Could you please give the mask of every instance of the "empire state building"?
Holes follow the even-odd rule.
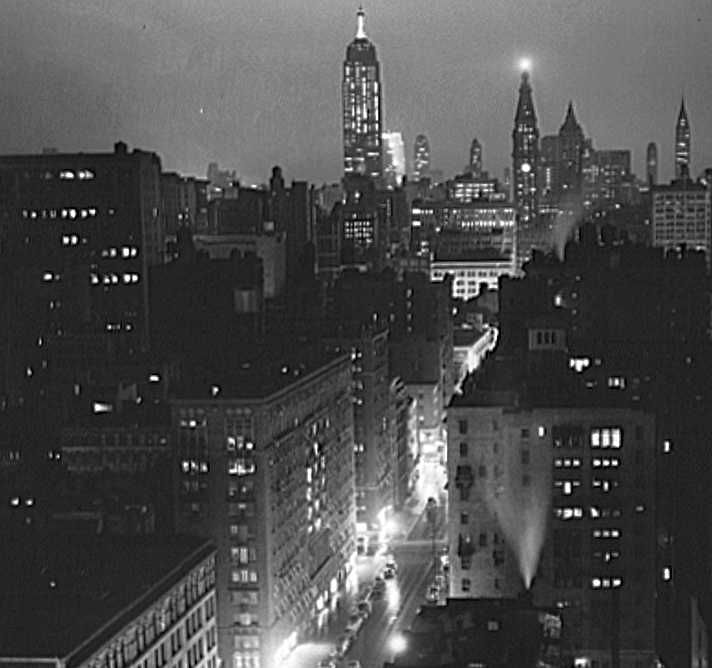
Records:
[[[343,66],[343,81],[342,90],[343,112],[344,176],[359,175],[367,176],[380,181],[382,176],[382,123],[380,69],[375,47],[367,37],[364,30],[365,18],[363,10],[359,9],[357,16],[357,30],[355,38],[347,47],[345,60]]]

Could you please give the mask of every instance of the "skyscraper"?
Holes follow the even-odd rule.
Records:
[[[383,174],[385,185],[390,188],[394,188],[399,187],[402,183],[406,168],[405,161],[405,148],[401,132],[384,132],[382,136],[382,142],[384,150],[383,161]]]
[[[416,182],[429,176],[430,166],[430,148],[427,136],[423,134],[418,134],[415,140],[414,147],[413,178]]]
[[[526,65],[522,70],[518,102],[512,135],[513,145],[513,154],[514,202],[517,208],[520,222],[525,225],[534,222],[537,210],[537,174],[538,168],[539,134],[532,96],[532,91],[529,81],[528,67]]]
[[[482,146],[476,137],[474,138],[471,145],[470,150],[469,170],[473,176],[478,177],[481,175],[482,169]]]
[[[582,187],[582,160],[584,144],[584,133],[574,114],[573,103],[569,102],[566,117],[559,131],[559,167],[558,174],[559,178],[560,196],[564,197],[574,195],[580,195]]]
[[[382,126],[380,69],[375,47],[364,32],[365,14],[360,8],[357,15],[357,32],[353,41],[348,45],[343,66],[343,81],[342,90],[343,112],[344,172],[345,176],[362,175],[377,179],[382,177]]]
[[[690,126],[683,97],[682,99],[675,131],[675,178],[679,179],[689,175],[691,135]]]
[[[657,146],[655,142],[650,142],[647,147],[646,154],[646,174],[648,186],[651,187],[657,184],[658,166]]]

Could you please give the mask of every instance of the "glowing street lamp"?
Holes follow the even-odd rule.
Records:
[[[392,636],[389,643],[391,651],[395,654],[403,653],[407,647],[407,643],[405,638],[402,634],[398,633]]]
[[[524,72],[530,72],[532,64],[532,62],[530,58],[526,57],[519,59],[519,68]]]

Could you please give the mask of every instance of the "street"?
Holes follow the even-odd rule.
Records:
[[[421,464],[421,476],[413,505],[399,514],[398,520],[406,536],[401,540],[391,540],[390,552],[398,563],[398,573],[394,579],[387,580],[383,597],[372,599],[372,611],[357,635],[353,644],[340,664],[344,667],[349,660],[358,660],[363,668],[381,668],[385,661],[391,661],[393,654],[392,642],[399,632],[408,628],[419,607],[425,604],[425,594],[433,578],[433,551],[432,530],[426,519],[425,506],[427,499],[431,497],[438,499],[440,506],[437,514],[436,549],[445,544],[445,513],[443,492],[444,474],[440,465],[434,462]],[[358,598],[345,597],[338,614],[333,620],[323,638],[299,645],[282,665],[283,668],[316,668],[321,660],[327,658],[332,650],[336,639],[342,634]],[[375,576],[381,572],[385,563],[384,552],[380,551],[374,556],[359,556],[356,569],[360,591],[371,585]]]

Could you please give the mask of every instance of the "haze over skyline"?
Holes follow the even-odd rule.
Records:
[[[166,169],[204,176],[209,160],[236,171],[245,183],[267,181],[272,164],[281,164],[287,179],[336,182],[342,175],[341,70],[346,46],[355,34],[358,3],[329,0],[154,1],[14,0],[4,3],[0,40],[4,66],[0,75],[1,153],[37,152],[48,145],[63,150],[109,150],[117,139],[159,153]],[[661,181],[672,177],[675,121],[683,91],[692,129],[692,176],[712,165],[712,81],[708,73],[708,55],[712,46],[712,7],[708,0],[623,0],[542,0],[538,2],[447,0],[376,0],[365,4],[367,36],[375,43],[382,70],[385,129],[403,132],[410,172],[414,137],[424,132],[430,140],[433,167],[450,176],[464,168],[473,136],[483,143],[483,167],[498,176],[511,162],[511,132],[519,82],[518,61],[523,56],[531,57],[534,98],[541,135],[557,133],[572,98],[578,120],[597,148],[630,148],[636,175],[644,176],[645,149],[650,140],[658,144]]]

